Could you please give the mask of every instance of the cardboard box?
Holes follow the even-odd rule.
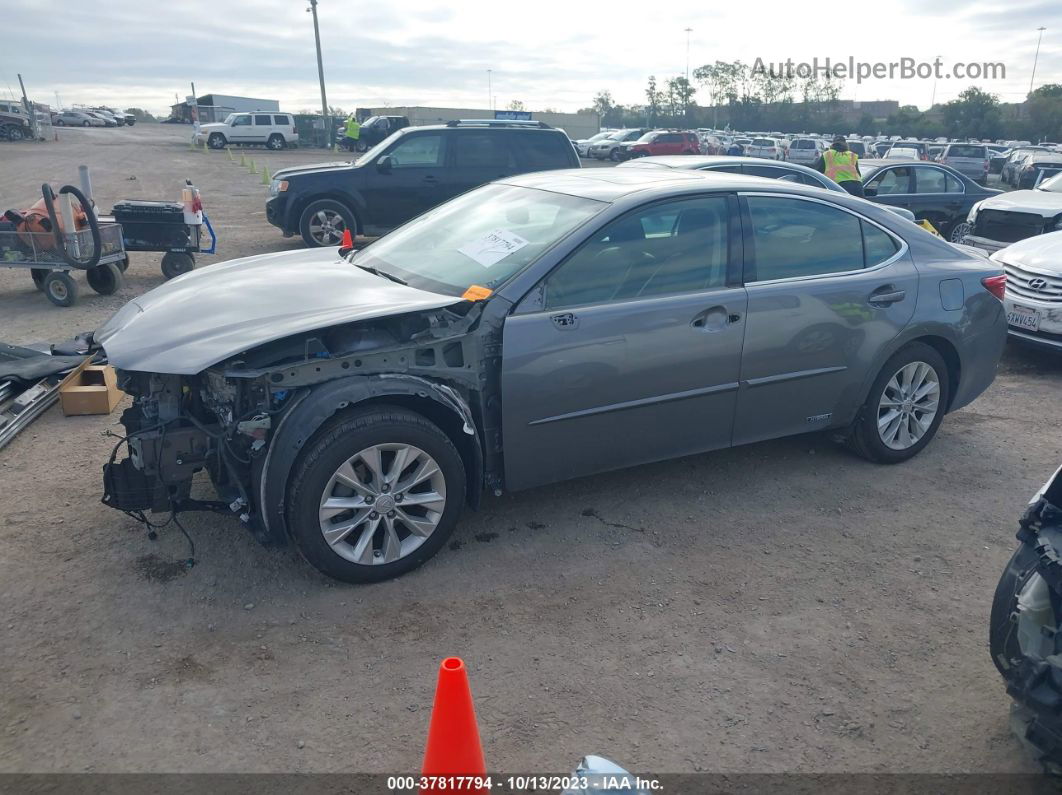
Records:
[[[90,365],[86,362],[74,371],[64,380],[59,389],[60,405],[65,416],[101,414],[109,414],[125,394],[117,388],[115,370],[110,365]]]

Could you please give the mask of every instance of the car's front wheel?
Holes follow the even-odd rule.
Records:
[[[208,136],[207,145],[212,149],[219,150],[224,148],[227,142],[225,136],[220,133],[212,133]]]
[[[950,391],[947,366],[942,356],[933,348],[923,343],[911,343],[892,356],[885,364],[873,384],[848,437],[849,446],[860,456],[878,463],[900,463],[913,457],[925,447],[937,432],[949,401]]]
[[[352,583],[365,583],[394,578],[419,566],[435,554],[451,534],[462,511],[465,497],[465,469],[460,455],[446,434],[423,416],[399,407],[373,406],[336,419],[307,444],[290,483],[287,522],[297,547],[309,563],[329,577]]]
[[[952,243],[962,243],[968,235],[972,233],[973,229],[969,223],[964,221],[960,221],[951,228],[948,238]]]
[[[350,210],[340,202],[328,198],[310,203],[303,211],[300,217],[299,229],[306,244],[311,247],[321,247],[338,246],[342,241],[344,231],[349,229],[352,235],[356,234],[356,222]]]

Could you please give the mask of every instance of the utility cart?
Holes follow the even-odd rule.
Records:
[[[170,279],[195,269],[194,253],[215,253],[217,238],[203,209],[198,190],[187,180],[180,202],[131,200],[121,201],[114,205],[110,216],[102,220],[118,223],[122,232],[125,251],[164,252],[160,268],[165,278]],[[207,235],[209,235],[209,247],[203,246]]]
[[[43,200],[26,212],[7,211],[0,220],[0,267],[28,269],[35,284],[53,304],[64,307],[72,306],[78,299],[78,285],[70,271],[84,270],[90,287],[99,294],[108,295],[115,293],[123,285],[122,264],[127,261],[121,227],[117,224],[98,221],[88,199],[77,188],[68,185],[61,188],[58,195],[46,183],[42,188]],[[74,208],[73,198],[77,199],[80,208]]]

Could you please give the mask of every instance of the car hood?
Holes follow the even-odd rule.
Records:
[[[345,169],[349,169],[354,168],[352,161],[336,161],[305,165],[278,170],[273,176],[274,179],[289,179],[293,176],[308,174],[322,173]]]
[[[203,123],[198,126],[199,131],[216,131],[225,130],[229,127],[227,124],[219,122],[215,122],[213,123]]]
[[[980,202],[978,210],[988,209],[1002,211],[1025,212],[1039,214],[1046,218],[1050,218],[1062,212],[1062,193],[1039,190],[1020,190],[998,194]]]
[[[338,256],[335,248],[258,255],[214,265],[182,275],[127,303],[94,334],[95,341],[103,346],[110,363],[120,369],[171,374],[195,374],[223,360],[266,343],[294,334],[387,315],[438,308],[457,303],[458,298],[411,288],[361,270]]]
[[[1021,269],[1053,276],[1062,275],[1062,231],[1030,237],[1010,245],[992,255],[992,260],[1017,266]]]

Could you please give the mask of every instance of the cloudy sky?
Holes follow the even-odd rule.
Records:
[[[929,61],[940,55],[947,68],[958,62],[1003,62],[1006,80],[939,80],[936,101],[948,101],[973,82],[999,95],[1003,101],[1020,101],[1028,89],[1038,26],[1046,25],[1035,83],[1062,82],[1062,2],[1055,0],[898,0],[844,3],[782,1],[658,3],[617,0],[579,3],[559,0],[466,0],[450,6],[418,0],[383,2],[319,0],[328,102],[344,108],[393,105],[487,107],[489,68],[497,108],[519,99],[531,109],[575,110],[589,105],[595,92],[608,88],[619,102],[643,102],[647,75],[663,78],[684,73],[688,26],[690,67],[717,60],[807,61],[814,57],[888,62],[904,57]],[[22,74],[32,98],[54,104],[98,103],[163,112],[195,82],[198,92],[277,98],[288,111],[320,107],[311,21],[307,0],[100,0],[88,4],[65,0],[7,3],[3,14],[4,44],[0,51],[0,95],[18,92],[17,73]],[[926,108],[933,94],[933,80],[847,82],[840,96],[849,100],[894,99]]]

